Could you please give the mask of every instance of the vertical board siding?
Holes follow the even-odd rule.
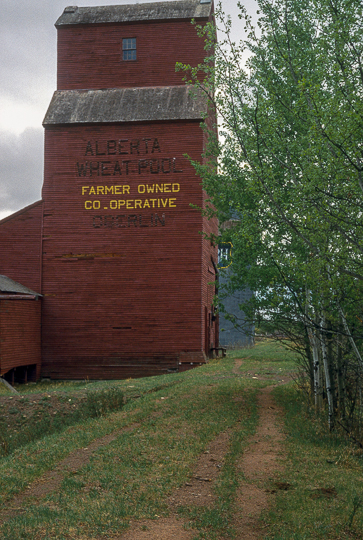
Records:
[[[41,305],[41,300],[0,299],[0,375],[2,376],[12,369],[22,366],[36,365],[36,378],[39,378],[40,372],[41,345],[40,341]]]

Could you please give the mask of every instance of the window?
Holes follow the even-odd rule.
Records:
[[[136,38],[124,38],[122,41],[122,60],[126,60],[127,61],[132,60],[136,60]]]
[[[222,243],[218,245],[218,267],[221,268],[226,268],[230,266],[232,262],[232,258],[231,253],[233,245],[229,242],[225,242],[227,243]]]

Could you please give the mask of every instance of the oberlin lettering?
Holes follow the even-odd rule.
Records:
[[[166,218],[165,214],[151,213],[151,215],[137,214],[123,214],[114,216],[112,215],[97,215],[92,218],[92,227],[98,229],[112,228],[110,229],[119,228],[141,228],[165,226],[166,222]]]

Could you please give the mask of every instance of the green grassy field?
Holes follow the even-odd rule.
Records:
[[[129,527],[130,522],[140,519],[157,519],[168,515],[167,497],[188,480],[196,460],[216,436],[227,429],[231,430],[231,443],[214,489],[216,496],[211,508],[197,507],[180,508],[180,513],[187,518],[197,539],[235,538],[233,527],[234,499],[241,476],[237,464],[257,424],[256,394],[261,387],[290,379],[296,368],[294,353],[285,350],[280,344],[260,342],[254,348],[232,351],[226,358],[213,360],[208,365],[183,373],[134,380],[91,382],[43,382],[33,385],[17,386],[20,397],[0,388],[2,453],[0,460],[0,519],[10,506],[13,497],[26,491],[28,486],[74,451],[87,447],[96,439],[120,430],[113,441],[96,449],[87,464],[75,471],[66,470],[57,489],[40,499],[26,498],[23,510],[1,524],[0,538],[7,540],[69,539],[74,540],[113,538]],[[327,435],[320,420],[312,417],[304,400],[291,382],[275,388],[276,398],[285,411],[286,434],[286,467],[281,477],[292,489],[277,493],[274,507],[263,513],[265,539],[362,538],[363,522],[362,502],[363,466],[362,453],[337,434]]]

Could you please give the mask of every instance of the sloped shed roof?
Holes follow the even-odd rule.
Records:
[[[72,6],[66,7],[63,13],[58,19],[54,25],[58,28],[70,25],[116,23],[157,20],[182,19],[192,19],[207,18],[210,16],[212,4],[210,0],[184,0],[179,1],[144,3],[125,5],[102,6],[94,7],[84,7]]]
[[[207,111],[207,98],[200,92],[191,96],[191,90],[187,85],[178,87],[161,87],[127,88],[99,90],[61,90],[55,92],[42,125],[85,123],[118,122],[135,122],[173,120],[201,120]]]
[[[11,279],[4,275],[0,275],[0,293],[13,293],[30,295],[34,295],[38,297],[42,296],[42,295]]]

